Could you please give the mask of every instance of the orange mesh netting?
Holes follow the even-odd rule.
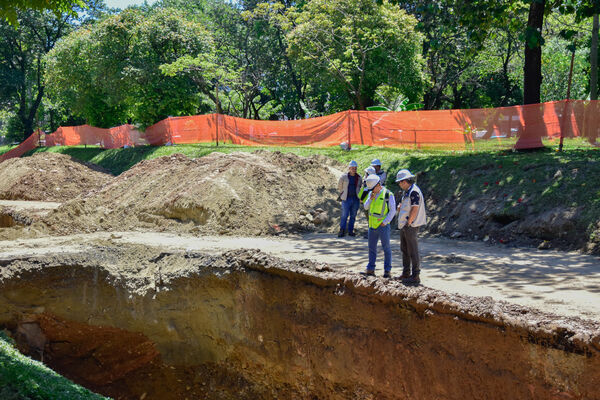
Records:
[[[37,130],[18,146],[14,148],[6,153],[0,155],[0,162],[12,158],[20,157],[29,151],[33,150],[39,146],[40,134]]]
[[[45,142],[46,146],[64,145],[66,146],[77,145],[98,145],[104,148],[118,148],[128,146],[147,144],[142,138],[143,134],[136,129],[133,125],[123,125],[108,129],[98,128],[87,125],[79,126],[59,127],[56,132],[45,136]]]
[[[557,139],[563,131],[563,137],[586,137],[592,144],[596,141],[600,127],[600,102],[573,100],[521,106],[487,109],[418,111],[406,112],[364,111],[347,111],[323,117],[289,121],[264,121],[250,120],[215,114],[186,117],[168,118],[146,129],[146,138],[150,144],[159,145],[164,144],[212,142],[225,142],[244,145],[301,145],[330,146],[345,142],[373,146],[398,147],[424,147],[463,148],[467,145],[486,140],[495,140],[507,147],[514,146],[519,149],[537,147],[541,144],[541,139]]]
[[[361,145],[395,147],[430,147],[474,149],[477,143],[494,140],[501,146],[522,149],[542,146],[542,139],[558,139],[561,135],[566,138],[582,137],[595,146],[600,133],[600,101],[564,100],[532,105],[485,109],[417,111],[403,112],[371,111],[346,111],[323,117],[286,121],[269,121],[251,120],[216,114],[181,117],[170,117],[147,128],[144,134],[138,131],[131,124],[108,129],[104,129],[88,126],[62,127],[52,134],[46,135],[46,145],[98,145],[105,148],[114,148],[145,144],[155,145],[212,142],[224,142],[243,145],[331,146],[346,142],[352,145]],[[28,140],[21,145],[29,149],[24,151],[15,149],[7,154],[22,154],[31,149],[32,141]]]

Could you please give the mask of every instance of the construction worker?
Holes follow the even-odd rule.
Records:
[[[426,214],[423,194],[420,189],[415,183],[415,177],[408,169],[402,169],[397,174],[395,180],[403,191],[402,199],[398,207],[399,216],[398,219],[398,225],[401,230],[401,248],[403,260],[403,270],[402,277],[404,283],[411,284],[420,284],[420,261],[417,238],[419,227],[426,224]]]
[[[364,203],[367,199],[371,191],[366,184],[366,180],[368,176],[372,174],[376,174],[375,168],[369,165],[364,171],[363,179],[362,183],[361,188],[358,195],[360,202],[361,206],[362,206],[366,221],[368,222],[369,214],[368,210],[364,210]],[[366,240],[368,237],[368,231],[366,231],[363,236]]]
[[[347,232],[349,236],[355,236],[354,227],[356,215],[360,204],[359,198],[358,196],[360,191],[361,177],[357,172],[358,163],[353,160],[348,165],[349,170],[348,173],[341,176],[338,182],[338,187],[339,197],[342,202],[342,212],[338,237],[343,237]]]
[[[378,175],[373,174],[368,176],[366,182],[368,188],[372,190],[364,204],[364,209],[369,210],[369,227],[368,231],[369,261],[366,270],[365,275],[375,275],[375,266],[377,250],[377,243],[380,239],[384,254],[384,278],[391,278],[391,270],[392,266],[390,240],[390,224],[396,212],[396,205],[393,193],[384,187]]]
[[[374,159],[371,161],[371,165],[374,169],[375,168],[377,176],[379,176],[381,184],[385,186],[387,178],[387,174],[382,168],[382,164],[380,160],[378,159]]]

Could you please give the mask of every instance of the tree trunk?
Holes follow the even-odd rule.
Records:
[[[540,89],[542,81],[541,66],[541,60],[542,50],[540,41],[532,46],[531,40],[526,40],[525,46],[524,85],[524,104],[531,104],[540,103]],[[533,0],[530,6],[527,28],[530,35],[534,35],[539,34],[539,39],[541,40],[541,32],[542,30],[545,4],[545,0]]]
[[[593,25],[591,42],[590,57],[591,70],[590,77],[590,100],[598,100],[598,44],[599,22],[599,15],[594,13],[593,20]]]
[[[541,68],[541,60],[542,50],[541,46],[543,21],[545,5],[545,0],[532,0],[530,7],[527,27],[525,48],[524,83],[524,105],[540,103],[540,90],[542,81]],[[515,145],[515,149],[534,148],[543,147],[541,136],[545,136],[545,127],[541,124],[533,123],[539,120],[539,113],[542,111],[540,107],[531,106],[525,108],[523,113],[525,121],[524,131]]]

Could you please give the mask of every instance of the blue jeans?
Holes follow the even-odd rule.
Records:
[[[392,267],[391,262],[391,255],[390,236],[391,230],[389,224],[384,226],[380,225],[377,229],[369,228],[368,233],[369,258],[369,262],[367,266],[367,271],[374,271],[377,253],[377,243],[380,238],[384,254],[384,271],[390,272]]]
[[[340,230],[346,230],[348,224],[348,232],[353,232],[356,216],[359,206],[359,201],[358,197],[348,197],[346,200],[342,201],[342,214],[340,222]],[[349,216],[349,221],[347,220]]]

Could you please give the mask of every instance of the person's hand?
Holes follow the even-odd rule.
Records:
[[[382,222],[380,226],[384,227],[388,224]]]
[[[375,196],[375,194],[376,193],[372,192],[370,194],[370,199],[373,200],[374,200]]]

